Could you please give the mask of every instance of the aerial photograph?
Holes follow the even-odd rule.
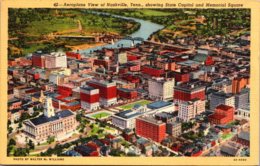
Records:
[[[239,9],[151,8],[133,9],[102,9],[26,8],[8,8],[8,71],[7,148],[7,156],[50,157],[200,157],[250,157],[250,32],[251,10],[243,8]]]

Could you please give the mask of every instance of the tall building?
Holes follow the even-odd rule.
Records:
[[[69,110],[64,110],[56,112],[55,111],[52,105],[52,99],[48,97],[45,101],[44,108],[44,113],[41,115],[37,117],[32,119],[26,120],[23,124],[24,133],[35,142],[37,143],[44,142],[48,139],[48,137],[54,136],[56,140],[60,140],[65,139],[71,136],[76,129],[78,123],[77,123],[75,114]]]
[[[211,94],[210,101],[210,110],[214,111],[216,107],[221,104],[227,105],[235,108],[235,99],[234,95],[230,93],[218,92],[214,92]]]
[[[187,83],[179,85],[174,87],[174,101],[178,102],[183,101],[189,101],[195,99],[205,100],[205,86],[195,82],[193,83]]]
[[[45,68],[45,54],[39,53],[33,53],[32,58],[32,64],[34,67]]]
[[[81,108],[91,111],[96,110],[98,109],[100,105],[99,104],[99,89],[88,86],[84,86],[86,87],[81,87],[80,90],[81,107]]]
[[[222,105],[217,106],[213,114],[209,115],[208,119],[211,124],[226,124],[233,121],[234,119],[234,107],[233,107],[226,105],[220,104]]]
[[[149,97],[154,100],[169,100],[173,99],[173,93],[174,83],[174,79],[166,79],[166,80],[163,78],[153,78],[155,79],[151,79],[148,81],[148,85]]]
[[[236,109],[241,108],[247,108],[249,104],[249,89],[247,88],[242,90],[241,91],[241,92],[235,95],[235,107]]]
[[[114,82],[110,82],[102,80],[90,80],[92,81],[88,81],[87,84],[92,87],[95,88],[99,89],[100,99],[99,97],[100,104],[104,106],[108,106],[113,105],[117,103],[117,92],[116,83]]]
[[[142,137],[144,137],[152,140],[157,142],[161,142],[166,136],[166,124],[159,120],[157,120],[150,116],[141,116],[136,119],[136,134]]]
[[[67,58],[65,54],[61,52],[54,52],[49,55],[46,55],[45,58],[45,67],[49,69],[56,68],[67,68]]]
[[[232,93],[236,94],[238,93],[249,84],[249,78],[243,77],[236,77],[238,78],[234,78],[232,81]]]
[[[186,122],[190,120],[191,119],[195,118],[196,115],[200,114],[205,111],[205,100],[194,99],[194,100],[189,101],[185,101],[179,102],[178,109],[179,109],[178,114],[179,119],[180,119]]]

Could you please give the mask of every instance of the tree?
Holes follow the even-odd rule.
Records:
[[[35,146],[32,140],[30,139],[28,143],[29,149],[33,149],[32,150],[36,147]]]
[[[8,132],[9,134],[12,133],[13,129],[12,127],[8,127]]]
[[[22,122],[20,121],[18,125],[18,128],[21,129],[22,127]]]
[[[29,149],[25,148],[17,148],[16,150],[15,148],[14,155],[15,156],[27,156],[29,153]]]
[[[16,145],[16,142],[12,137],[9,141],[8,146]]]
[[[47,143],[50,144],[55,141],[55,137],[53,136],[49,136],[47,140]]]

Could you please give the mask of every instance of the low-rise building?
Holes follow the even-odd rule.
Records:
[[[214,113],[208,116],[208,118],[211,124],[226,124],[233,121],[234,119],[234,107],[233,107],[226,105],[220,104],[222,105],[217,106]]]
[[[181,122],[175,121],[167,123],[166,124],[166,133],[167,133],[172,136],[177,137],[182,134],[182,127]]]
[[[135,126],[136,118],[140,116],[141,115],[143,114],[140,112],[129,110],[125,110],[127,111],[124,111],[117,113],[112,116],[112,124],[118,127],[123,129],[127,128],[131,129],[135,128]]]

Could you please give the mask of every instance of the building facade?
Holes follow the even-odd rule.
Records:
[[[65,54],[60,52],[54,52],[49,55],[46,55],[45,58],[45,66],[47,69],[58,68],[67,68],[67,58]]]
[[[210,98],[210,110],[215,110],[216,107],[221,104],[227,105],[232,107],[235,108],[235,98],[233,94],[229,93],[228,94],[223,92],[213,92]]]
[[[148,80],[148,85],[149,97],[154,100],[169,100],[173,99],[173,93],[174,83],[174,79],[168,79],[166,80],[162,78],[154,78],[156,79],[152,79]]]
[[[234,111],[235,113],[234,107],[233,107],[226,105],[220,104],[222,105],[217,106],[213,114],[209,115],[208,118],[210,123],[212,124],[223,125],[233,121],[234,119]]]
[[[205,100],[201,100],[198,99],[190,101],[185,101],[179,102],[178,109],[179,109],[178,113],[178,117],[182,120],[186,122],[190,120],[191,119],[195,118],[196,115],[200,114],[205,111],[205,105],[206,101]]]
[[[80,88],[80,92],[81,108],[82,108],[88,111],[91,111],[96,110],[100,108],[99,99],[100,95],[99,93],[99,89],[88,86],[85,86]]]
[[[44,114],[38,117],[32,119],[26,120],[23,124],[23,129],[25,134],[30,138],[36,142],[40,143],[41,142],[46,142],[49,137],[54,136],[56,140],[61,140],[67,138],[73,134],[73,131],[75,131],[77,126],[76,115],[72,112],[69,110],[64,110],[56,112],[55,111],[52,105],[52,100],[51,98],[47,98],[45,102],[44,109]]]
[[[189,101],[195,99],[205,100],[205,86],[193,83],[191,84],[183,84],[174,87],[174,101],[178,102],[185,101]]]
[[[166,124],[161,121],[159,121],[150,116],[143,116],[136,119],[136,134],[142,137],[144,137],[152,140],[157,142],[161,142],[166,136]]]
[[[117,92],[116,83],[114,82],[103,81],[95,80],[90,80],[92,81],[88,81],[87,84],[92,87],[95,88],[99,89],[100,99],[99,97],[100,105],[106,106],[110,106],[113,105],[117,103]]]
[[[112,124],[122,129],[127,129],[125,128],[131,129],[135,128],[136,122],[136,118],[142,114],[139,112],[134,111],[130,110],[125,110],[127,111],[124,111],[117,113],[112,116]]]

